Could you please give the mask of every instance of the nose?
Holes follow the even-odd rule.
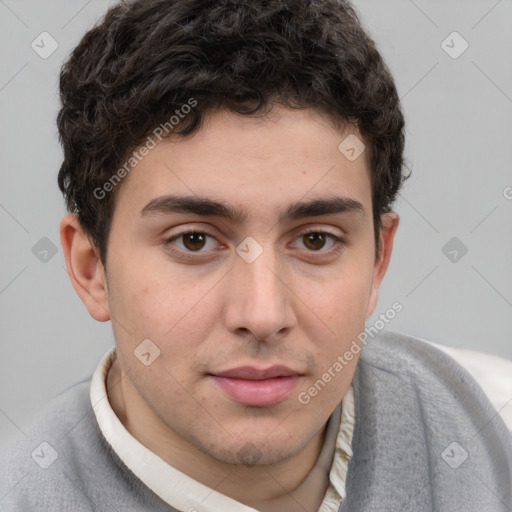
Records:
[[[296,323],[296,318],[292,307],[293,293],[286,281],[286,277],[271,249],[266,248],[256,260],[249,263],[242,258],[237,256],[233,268],[230,273],[228,296],[225,312],[225,321],[229,330],[237,334],[249,338],[255,338],[261,341],[267,341],[273,337],[282,336],[290,330]]]

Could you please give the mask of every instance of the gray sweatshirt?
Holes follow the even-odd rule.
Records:
[[[338,512],[428,512],[509,512],[512,508],[512,436],[475,380],[456,362],[438,349],[416,339],[389,332],[369,341],[363,348],[354,378],[355,424],[352,446],[353,452],[346,479],[347,496]],[[76,384],[58,397],[31,426],[28,439],[18,440],[0,459],[0,511],[5,512],[127,512],[132,511],[179,512],[165,503],[131,472],[113,451],[100,431],[89,398],[90,379]]]

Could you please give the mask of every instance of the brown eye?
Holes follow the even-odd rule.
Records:
[[[304,235],[303,234],[304,244],[308,249],[315,250],[321,250],[324,246],[326,241],[326,237],[324,233],[308,233]]]
[[[183,244],[188,250],[195,251],[199,250],[203,248],[206,242],[206,237],[204,233],[187,233],[183,235]]]
[[[170,238],[165,240],[164,243],[168,246],[174,246],[185,253],[196,253],[201,254],[206,253],[208,249],[213,249],[216,245],[216,239],[209,233],[197,231],[187,231],[175,235]]]
[[[345,247],[345,243],[342,238],[332,233],[325,231],[320,231],[310,230],[298,235],[297,241],[298,247],[312,254],[316,252],[321,256],[335,255]]]

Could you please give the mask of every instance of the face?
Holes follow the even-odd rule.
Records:
[[[348,389],[357,363],[357,354],[343,365],[338,361],[364,328],[364,321],[373,309],[381,273],[376,262],[369,173],[365,154],[350,162],[337,147],[351,131],[338,131],[323,116],[311,109],[295,111],[276,107],[270,116],[258,119],[218,110],[208,117],[203,127],[190,138],[159,143],[120,184],[108,242],[106,307],[113,324],[119,362],[134,397],[147,406],[147,422],[158,437],[174,436],[220,461],[236,464],[255,457],[254,445],[259,463],[273,463],[298,453],[317,435]],[[330,370],[331,380],[323,377]]]

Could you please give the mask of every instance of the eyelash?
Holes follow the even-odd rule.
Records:
[[[191,229],[176,234],[171,237],[166,239],[162,242],[165,247],[173,253],[183,258],[192,260],[199,259],[204,259],[205,252],[185,251],[181,249],[169,248],[172,246],[172,242],[188,234],[203,234],[215,239],[215,236],[207,231],[195,229]],[[345,248],[346,244],[344,239],[327,231],[324,231],[316,229],[311,229],[298,234],[296,238],[300,238],[310,234],[323,234],[332,239],[335,243],[332,249],[325,251],[307,251],[313,254],[317,253],[317,254],[333,256],[338,254]]]

